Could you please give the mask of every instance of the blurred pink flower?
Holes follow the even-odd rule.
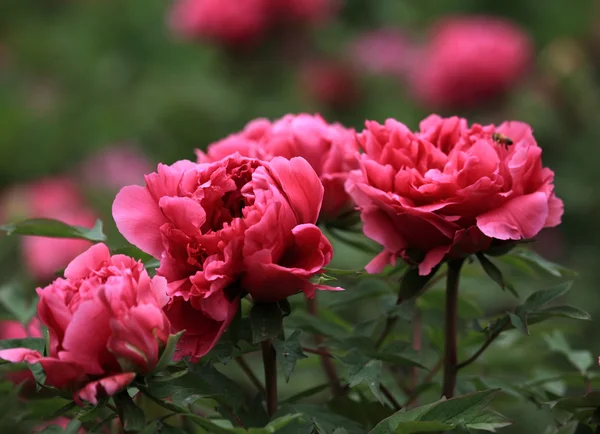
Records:
[[[250,45],[263,36],[268,26],[269,15],[268,0],[177,0],[172,8],[169,19],[170,27],[176,34],[185,39],[194,39],[199,38],[211,40],[230,46],[245,46]]]
[[[271,0],[271,14],[275,16],[275,20],[279,22],[284,22],[288,21],[308,23],[322,22],[331,16],[339,6],[339,2],[335,0]]]
[[[362,34],[350,45],[350,55],[359,69],[375,74],[388,75],[403,77],[413,61],[415,47],[408,37],[401,32],[393,29],[381,29]]]
[[[317,102],[322,106],[329,107],[335,109],[347,109],[353,107],[359,99],[360,95],[360,91],[356,75],[350,66],[342,63],[331,60],[322,60],[320,61],[311,61],[305,64],[301,71],[300,84],[303,91],[309,98]]]
[[[461,107],[475,105],[502,94],[516,84],[526,71],[533,54],[531,42],[527,34],[517,26],[503,19],[483,16],[446,17],[433,26],[434,30],[412,65],[410,74],[411,88],[416,98],[426,105],[438,107]]]
[[[81,166],[81,175],[86,184],[95,188],[102,188],[112,190],[117,190],[126,185],[135,184],[142,184],[144,181],[144,174],[152,171],[153,167],[143,153],[134,147],[120,146],[113,146],[102,150],[86,159]]]
[[[2,222],[20,220],[28,218],[46,218],[59,220],[68,224],[92,228],[97,216],[85,206],[83,198],[74,182],[66,177],[56,177],[43,179],[30,184],[13,187],[2,199]],[[62,239],[42,237],[22,237],[22,252],[25,265],[30,274],[38,280],[43,281],[52,279],[55,273],[66,266],[73,258],[84,251],[92,244],[88,241],[75,239]]]

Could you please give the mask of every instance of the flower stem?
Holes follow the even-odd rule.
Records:
[[[267,340],[261,343],[263,361],[264,367],[267,411],[271,418],[278,408],[277,383],[276,354],[271,341]]]
[[[456,384],[457,368],[457,321],[459,281],[460,271],[464,260],[462,258],[448,262],[448,269],[446,291],[445,326],[444,374],[442,395],[448,399],[453,397]]]

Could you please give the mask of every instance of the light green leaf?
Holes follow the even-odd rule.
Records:
[[[561,317],[580,320],[590,320],[592,319],[589,313],[588,313],[583,310],[573,306],[567,305],[560,305],[546,308],[538,311],[535,313],[542,315],[547,315],[550,317]]]
[[[103,232],[103,225],[101,220],[97,220],[93,228],[91,229],[79,226],[73,226],[57,220],[38,218],[36,219],[30,219],[0,226],[0,230],[5,231],[9,235],[15,234],[59,238],[67,238],[88,240],[94,242],[102,242],[107,239]]]
[[[294,370],[298,359],[308,358],[303,352],[301,342],[302,334],[302,330],[294,330],[291,335],[287,337],[284,341],[277,339],[273,341],[273,345],[276,352],[277,358],[281,366],[282,370],[287,382],[289,381],[290,377]]]
[[[177,344],[182,336],[185,332],[185,329],[176,334],[169,335],[166,345],[157,363],[155,371],[159,372],[167,367],[171,360],[176,348]]]
[[[287,414],[272,420],[263,428],[270,433],[274,433],[288,425],[292,422],[302,418],[303,414],[298,413],[294,414]]]
[[[514,313],[509,312],[507,313],[510,319],[512,325],[524,334],[526,335],[530,335],[529,328],[528,330],[527,323],[527,319],[525,315],[526,314],[523,314],[519,315]]]

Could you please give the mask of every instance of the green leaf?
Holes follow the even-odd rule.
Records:
[[[564,355],[575,368],[583,375],[585,375],[589,369],[594,363],[594,358],[590,352],[586,350],[572,350],[563,333],[558,330],[554,330],[552,334],[545,334],[544,339],[551,351],[559,352]]]
[[[27,300],[26,296],[27,292],[17,281],[0,286],[0,304],[22,324],[28,324],[35,315],[37,308],[37,298],[33,300]]]
[[[408,431],[419,424],[410,425],[409,422],[427,422],[440,424],[438,430],[454,429],[461,424],[470,429],[477,429],[494,430],[508,425],[509,421],[497,413],[488,411],[487,407],[493,397],[500,389],[492,389],[445,400],[445,399],[420,407],[406,411],[404,409],[381,421],[369,434],[375,434],[431,432],[436,431]],[[406,431],[399,431],[403,424],[408,427]]]
[[[244,391],[240,385],[223,374],[211,365],[201,364],[199,363],[194,365],[189,363],[188,367],[190,372],[206,385],[206,390],[210,391],[215,399],[235,409],[240,408],[244,402]]]
[[[340,428],[344,428],[348,434],[363,434],[367,432],[354,421],[349,419],[334,412],[325,406],[321,405],[299,404],[287,404],[279,408],[276,417],[284,414],[295,414],[299,413],[310,420],[313,426],[318,426],[321,432],[326,434],[331,433],[336,429]],[[294,434],[303,432],[310,433],[314,431],[306,431],[290,430],[289,432]],[[283,431],[288,432],[285,427]],[[296,428],[294,424],[293,428]]]
[[[539,269],[555,277],[574,277],[578,274],[576,272],[560,265],[549,261],[543,258],[535,252],[527,249],[520,248],[515,250],[506,256],[516,258],[529,264],[534,265]]]
[[[580,320],[590,320],[592,319],[589,313],[588,313],[583,310],[573,306],[567,305],[560,305],[546,308],[535,312],[541,315],[546,315],[549,317],[561,317]]]
[[[342,363],[348,367],[348,375],[349,387],[354,387],[361,383],[367,385],[375,397],[381,402],[385,402],[380,387],[380,379],[382,368],[382,361],[370,359],[355,349],[342,357],[335,357]]]
[[[494,395],[501,391],[498,389],[490,389],[485,391],[477,392],[443,401],[440,402],[422,415],[418,420],[427,421],[438,421],[450,424],[457,424],[462,421],[468,426],[474,421],[478,420],[482,413],[490,403]]]
[[[325,267],[324,269],[323,267],[323,272],[334,276],[348,276],[357,277],[368,276],[367,272],[363,270],[346,270],[330,268]]]
[[[523,310],[527,312],[531,311],[535,311],[543,307],[552,301],[566,294],[570,289],[572,285],[572,281],[568,281],[551,288],[538,291],[530,295],[522,306]]]
[[[281,404],[294,403],[302,399],[307,398],[326,390],[330,387],[329,383],[325,383],[320,385],[310,388],[291,396],[282,401],[281,400]]]
[[[155,371],[160,371],[166,368],[170,362],[175,351],[177,344],[185,332],[185,329],[176,334],[169,335],[166,345],[160,357],[156,366]]]
[[[525,314],[521,314],[521,315],[509,312],[507,312],[508,317],[509,316],[511,324],[525,335],[530,335],[529,328],[528,330],[527,324],[527,320]]]
[[[398,295],[399,299],[403,301],[408,300],[418,295],[433,278],[439,269],[437,265],[427,276],[420,276],[418,268],[409,269],[402,278]]]
[[[115,403],[119,417],[124,429],[126,432],[133,431],[138,431],[144,428],[145,424],[146,424],[144,412],[135,404],[126,390],[112,396]]]
[[[270,433],[274,433],[279,430],[290,424],[290,423],[302,418],[303,414],[297,413],[295,414],[287,414],[276,418],[272,420],[264,427],[265,431]]]
[[[423,365],[422,358],[418,352],[413,349],[411,345],[406,342],[400,341],[394,341],[384,346],[381,350],[373,352],[369,351],[368,350],[367,355],[374,359],[390,363],[399,366],[409,366],[427,369],[427,367]]]
[[[81,429],[82,425],[82,423],[78,420],[72,419],[68,424],[65,430],[65,434],[77,434],[80,429]]]
[[[79,226],[73,226],[57,220],[38,218],[36,219],[30,219],[0,226],[0,230],[5,231],[9,235],[15,234],[59,238],[82,239],[94,242],[102,242],[107,239],[103,232],[103,225],[101,220],[97,220],[93,228],[91,229]]]
[[[155,420],[150,423],[142,430],[141,429],[140,434],[158,434],[156,433],[165,434],[186,434],[186,431],[180,428],[175,427],[167,424],[160,420]]]
[[[303,353],[301,344],[302,332],[301,330],[294,330],[291,335],[284,340],[277,339],[273,341],[273,345],[276,352],[277,358],[281,366],[282,370],[287,382],[289,382],[290,377],[295,368],[297,360],[308,357]]]
[[[334,432],[333,430],[333,434],[348,434],[347,430],[344,428],[339,427],[341,428],[336,428]]]
[[[411,421],[409,422],[403,422],[398,425],[395,432],[397,434],[406,434],[429,433],[434,433],[442,431],[448,431],[454,428],[454,425],[445,424],[440,422],[418,421]]]
[[[287,308],[281,303],[257,303],[253,305],[250,314],[250,322],[252,330],[252,339],[254,344],[268,340],[273,340],[282,334],[283,321],[283,317],[289,315],[289,302]]]
[[[12,339],[0,340],[0,350],[16,348],[26,348],[37,351],[43,355],[46,343],[45,339],[41,338],[24,338],[22,339]]]
[[[499,285],[502,290],[508,289],[515,297],[518,297],[518,294],[515,289],[510,283],[506,281],[500,269],[483,254],[479,253],[476,255],[482,267],[488,276]]]

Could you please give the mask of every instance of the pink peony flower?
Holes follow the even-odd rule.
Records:
[[[161,350],[167,342],[171,325],[161,309],[168,302],[166,280],[162,277],[149,277],[142,263],[124,255],[111,256],[105,244],[96,244],[73,260],[65,271],[65,278],[59,278],[45,288],[37,290],[39,297],[38,314],[41,321],[48,327],[50,339],[46,358],[36,351],[24,348],[9,349],[0,351],[0,358],[14,363],[23,362],[34,363],[39,362],[43,367],[48,385],[73,392],[75,401],[87,401],[96,404],[101,396],[110,396],[127,386],[137,375],[150,373],[156,366]]]
[[[92,187],[111,190],[117,190],[126,185],[143,183],[144,175],[152,170],[152,166],[147,158],[140,151],[133,147],[129,147],[125,145],[106,148],[90,157],[84,161],[81,167],[81,176],[86,184]]]
[[[198,162],[215,161],[236,151],[245,156],[271,160],[278,156],[289,159],[298,156],[307,160],[319,177],[324,187],[324,194],[320,217],[323,220],[331,220],[352,208],[352,204],[343,187],[349,171],[358,167],[356,156],[358,149],[354,130],[348,129],[337,123],[329,124],[319,115],[300,114],[298,115],[287,115],[273,122],[266,119],[259,119],[249,122],[242,132],[234,134],[209,146],[206,153],[197,150]]]
[[[429,40],[415,61],[410,76],[411,86],[417,98],[427,105],[442,107],[457,107],[468,106],[484,102],[505,92],[515,85],[524,74],[532,58],[532,45],[527,35],[515,25],[507,21],[495,18],[476,16],[472,17],[456,17],[446,18],[434,26],[434,30]]]
[[[351,172],[346,185],[347,191],[360,207],[365,234],[382,245],[385,249],[367,265],[368,272],[379,272],[387,263],[394,263],[397,257],[419,264],[419,274],[426,275],[443,260],[487,250],[491,244],[531,238],[537,235],[543,228],[557,226],[561,220],[564,203],[554,195],[553,171],[542,167],[541,152],[528,125],[518,122],[506,122],[497,127],[493,125],[483,126],[476,124],[469,128],[465,119],[454,117],[446,119],[433,115],[421,122],[419,132],[413,133],[404,125],[390,118],[382,125],[373,121],[366,121],[366,128],[357,138],[365,151],[360,160],[360,170]]]
[[[177,0],[174,5],[169,18],[170,27],[176,34],[186,39],[202,38],[218,42],[228,46],[234,47],[251,45],[264,35],[269,24],[269,0]]]
[[[157,172],[146,176],[146,187],[130,186],[123,188],[113,203],[113,215],[120,231],[131,243],[162,261],[156,274],[167,278],[172,299],[166,311],[175,330],[185,329],[186,333],[180,342],[178,357],[189,355],[196,359],[207,353],[230,323],[238,309],[238,298],[248,293],[257,301],[278,301],[300,291],[313,298],[316,287],[309,280],[332,259],[332,247],[316,225],[324,189],[313,169],[303,158],[286,159],[276,158],[269,162],[243,157],[237,153],[213,163],[197,164],[187,161],[180,161],[171,166],[159,165]]]
[[[354,41],[350,47],[350,54],[358,68],[372,74],[404,77],[408,70],[414,61],[414,54],[415,48],[406,35],[393,29],[382,29],[362,34]]]

